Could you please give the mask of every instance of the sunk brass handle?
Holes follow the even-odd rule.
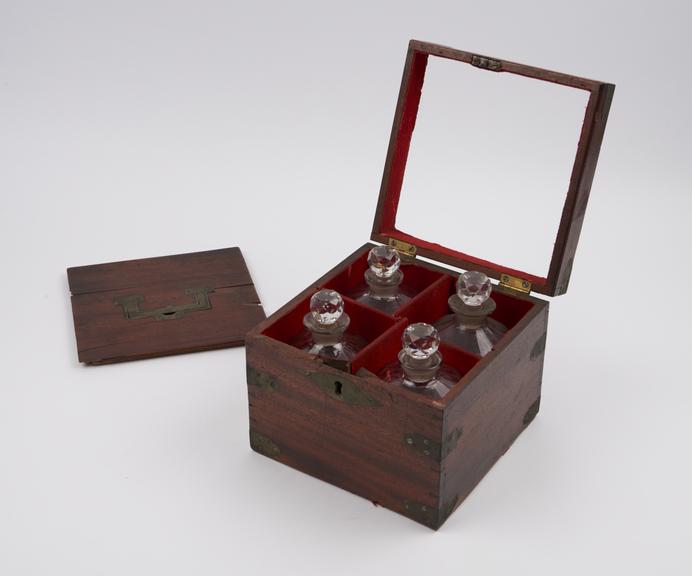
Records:
[[[153,318],[157,320],[165,320],[178,319],[189,313],[212,309],[209,293],[215,290],[208,288],[187,288],[184,293],[193,296],[194,302],[180,305],[171,305],[152,310],[141,310],[140,305],[144,300],[144,296],[138,294],[122,296],[118,297],[113,300],[114,304],[122,307],[124,317],[128,320],[143,318]]]

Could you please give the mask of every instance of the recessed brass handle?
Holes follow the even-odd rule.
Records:
[[[143,295],[138,294],[122,296],[118,297],[113,300],[114,304],[122,307],[124,318],[130,320],[145,318],[153,318],[157,320],[168,320],[181,318],[189,313],[212,309],[209,293],[215,290],[208,288],[187,288],[184,293],[193,296],[194,302],[180,305],[171,305],[152,310],[140,310],[140,304],[145,300]]]

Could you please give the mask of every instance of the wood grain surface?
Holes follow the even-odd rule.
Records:
[[[257,452],[354,493],[436,530],[462,501],[536,415],[540,393],[549,303],[531,296],[502,292],[497,294],[500,317],[509,321],[509,330],[493,351],[482,359],[444,346],[445,353],[464,373],[462,378],[442,400],[435,400],[382,381],[372,372],[388,361],[395,360],[401,331],[410,319],[403,316],[356,358],[351,365],[356,374],[326,366],[320,359],[292,346],[286,326],[298,327],[294,315],[317,288],[337,282],[373,246],[367,243],[249,333],[246,344],[251,447]],[[452,272],[422,261],[408,264],[429,269],[436,280],[415,297],[407,309],[417,315],[442,313],[453,282]]]
[[[79,361],[89,364],[101,364],[243,345],[248,330],[266,317],[241,252],[237,247],[211,251],[71,268],[67,270],[70,289]],[[183,314],[171,311],[196,304],[190,289],[207,289],[210,309],[196,309]],[[119,300],[138,297],[138,309],[144,313],[141,317],[127,318]],[[145,315],[156,310],[163,311],[158,318]]]

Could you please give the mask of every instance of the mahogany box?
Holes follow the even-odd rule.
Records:
[[[548,319],[549,302],[535,295],[555,296],[566,292],[613,93],[613,85],[412,40],[408,49],[371,239],[375,242],[389,244],[401,252],[405,289],[415,297],[391,317],[361,304],[347,296],[362,284],[369,249],[375,244],[366,243],[248,333],[246,340],[247,374],[251,447],[259,453],[347,490],[431,528],[439,528],[539,412]],[[548,273],[542,278],[471,256],[407,234],[396,227],[397,208],[428,60],[434,57],[469,64],[487,72],[513,74],[587,91],[588,101]],[[492,293],[497,306],[492,316],[509,329],[489,355],[479,357],[442,342],[440,352],[463,376],[443,399],[433,399],[385,382],[376,376],[385,365],[396,360],[404,328],[411,322],[434,322],[448,312],[447,298],[453,293],[457,272],[419,259],[423,257],[464,270],[479,270],[498,281]],[[369,342],[348,365],[336,368],[294,346],[313,293],[324,286],[342,293],[352,330]]]

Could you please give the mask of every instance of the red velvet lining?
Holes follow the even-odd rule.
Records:
[[[369,250],[365,250],[359,258],[326,282],[323,286],[336,290],[341,294],[352,295],[365,288],[364,274],[368,267],[367,260]],[[410,296],[415,296],[442,277],[441,273],[413,264],[402,264],[401,269],[404,275],[401,288],[404,293]]]
[[[352,363],[352,369],[354,373],[363,368],[377,375],[387,365],[397,361],[399,353],[402,347],[402,334],[409,322],[402,318],[400,323],[389,330],[360,353]],[[458,370],[463,377],[481,358],[443,342],[439,346],[444,361]]]
[[[525,300],[521,300],[503,292],[496,291],[491,294],[497,306],[491,317],[505,325],[509,329],[513,328],[533,307],[532,303]]]
[[[399,201],[410,144],[417,116],[428,58],[427,54],[413,51],[412,60],[404,100],[401,120],[398,132],[395,137],[396,146],[392,159],[383,212],[381,216],[382,230],[394,230],[396,214]]]
[[[450,311],[447,301],[455,289],[456,275],[433,271],[410,263],[405,270],[410,279],[410,285],[418,294],[392,317],[355,301],[347,296],[343,296],[346,311],[351,319],[350,331],[363,337],[368,343],[357,355],[351,363],[351,370],[354,374],[362,367],[376,374],[389,363],[395,362],[401,347],[401,334],[408,324],[418,322],[434,323]],[[309,308],[310,295],[298,302],[294,308],[265,328],[264,335],[292,345],[304,329],[302,321]],[[498,307],[491,316],[511,329],[532,309],[533,303],[496,290],[492,295]],[[342,292],[357,286],[366,266],[367,250],[357,260],[333,276],[324,285]],[[440,348],[445,360],[464,374],[481,358],[443,342]]]
[[[444,275],[440,279],[398,311],[395,316],[407,318],[408,323],[425,322],[433,324],[443,316],[451,313],[448,304],[448,299],[455,291],[456,276]],[[509,329],[513,328],[533,306],[531,302],[519,299],[500,291],[493,291],[492,296],[497,306],[491,317],[499,321]]]
[[[401,348],[401,338],[403,331],[408,324],[407,320],[402,318],[390,329],[363,349],[354,359],[351,365],[352,372],[357,373],[362,367],[376,374],[388,362],[393,361],[392,358],[396,359],[398,353]]]
[[[384,191],[385,197],[382,208],[379,233],[388,237],[396,238],[457,260],[464,260],[495,271],[526,279],[539,286],[546,285],[547,279],[481,259],[440,245],[420,239],[397,230],[396,225],[396,216],[404,178],[405,169],[420,102],[428,58],[428,54],[413,51],[411,64],[402,107],[401,120],[395,139],[395,146],[391,162],[390,172],[387,181],[387,187]]]
[[[345,312],[349,315],[351,322],[348,330],[362,337],[368,342],[374,341],[399,321],[379,311],[367,307],[343,295]],[[296,305],[293,309],[264,329],[263,334],[272,338],[292,345],[304,330],[303,318],[309,311],[309,303],[312,293]]]
[[[449,312],[447,301],[455,281],[453,277],[447,274],[443,275],[427,289],[398,310],[396,316],[408,318],[408,323],[426,322],[431,323]]]

